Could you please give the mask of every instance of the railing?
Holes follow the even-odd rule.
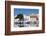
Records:
[[[33,21],[35,22],[29,21],[16,21],[15,24],[21,24],[19,23],[24,24],[38,24],[40,22],[38,21]]]

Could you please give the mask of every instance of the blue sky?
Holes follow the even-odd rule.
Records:
[[[38,14],[39,13],[39,9],[28,9],[18,8],[14,8],[14,16],[20,13],[22,13],[26,15],[33,14],[31,13],[35,14]]]

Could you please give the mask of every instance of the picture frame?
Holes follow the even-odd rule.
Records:
[[[35,34],[35,33],[44,33],[45,32],[45,4],[44,3],[36,3],[36,2],[19,2],[19,1],[5,1],[5,35],[18,35],[18,34]],[[21,23],[21,22],[19,22],[21,20],[19,17],[20,20],[19,21],[16,18],[14,18],[17,15],[18,16],[19,13],[26,14],[24,15],[26,19],[27,20]],[[27,25],[27,22],[28,20],[30,21],[30,25],[28,21],[28,25]],[[33,22],[36,21],[35,26]],[[38,17],[39,20],[35,20]],[[18,24],[21,24],[21,26],[20,25],[18,26]],[[20,16],[23,16],[23,15],[20,15]],[[24,24],[24,26],[22,26]],[[25,24],[24,23],[25,22]],[[32,13],[33,13],[33,14]],[[30,15],[29,14],[30,14]],[[25,15],[26,15],[26,16]],[[27,15],[28,15],[28,16]],[[33,15],[33,16],[32,15]],[[37,16],[38,15],[38,16]],[[22,18],[22,17],[21,17]],[[32,18],[33,18],[33,19]],[[18,21],[18,22],[17,22]],[[19,22],[19,23],[18,23]],[[38,23],[37,22],[38,22]],[[32,24],[31,23],[32,23]],[[37,24],[36,24],[37,23]],[[16,24],[17,24],[17,25]]]

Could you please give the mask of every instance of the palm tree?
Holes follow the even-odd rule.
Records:
[[[15,19],[19,18],[19,20],[23,20],[24,16],[23,18],[23,14],[18,14],[16,18],[15,16]]]
[[[24,17],[22,13],[20,13],[16,16],[18,17],[15,17],[15,19],[19,18],[20,23],[19,21],[20,27],[24,27],[25,26],[21,24],[23,24],[23,22],[20,22],[24,20]]]

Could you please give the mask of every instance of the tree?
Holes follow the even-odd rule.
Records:
[[[19,18],[19,20],[23,20],[24,16],[23,18],[23,14],[18,14],[16,18],[15,16],[15,19]]]
[[[23,13],[22,15],[21,13],[16,16],[18,17],[15,17],[15,19],[19,18],[19,21],[23,21],[24,20]],[[23,24],[22,26],[23,22],[19,22],[20,26],[21,27],[25,26]]]

